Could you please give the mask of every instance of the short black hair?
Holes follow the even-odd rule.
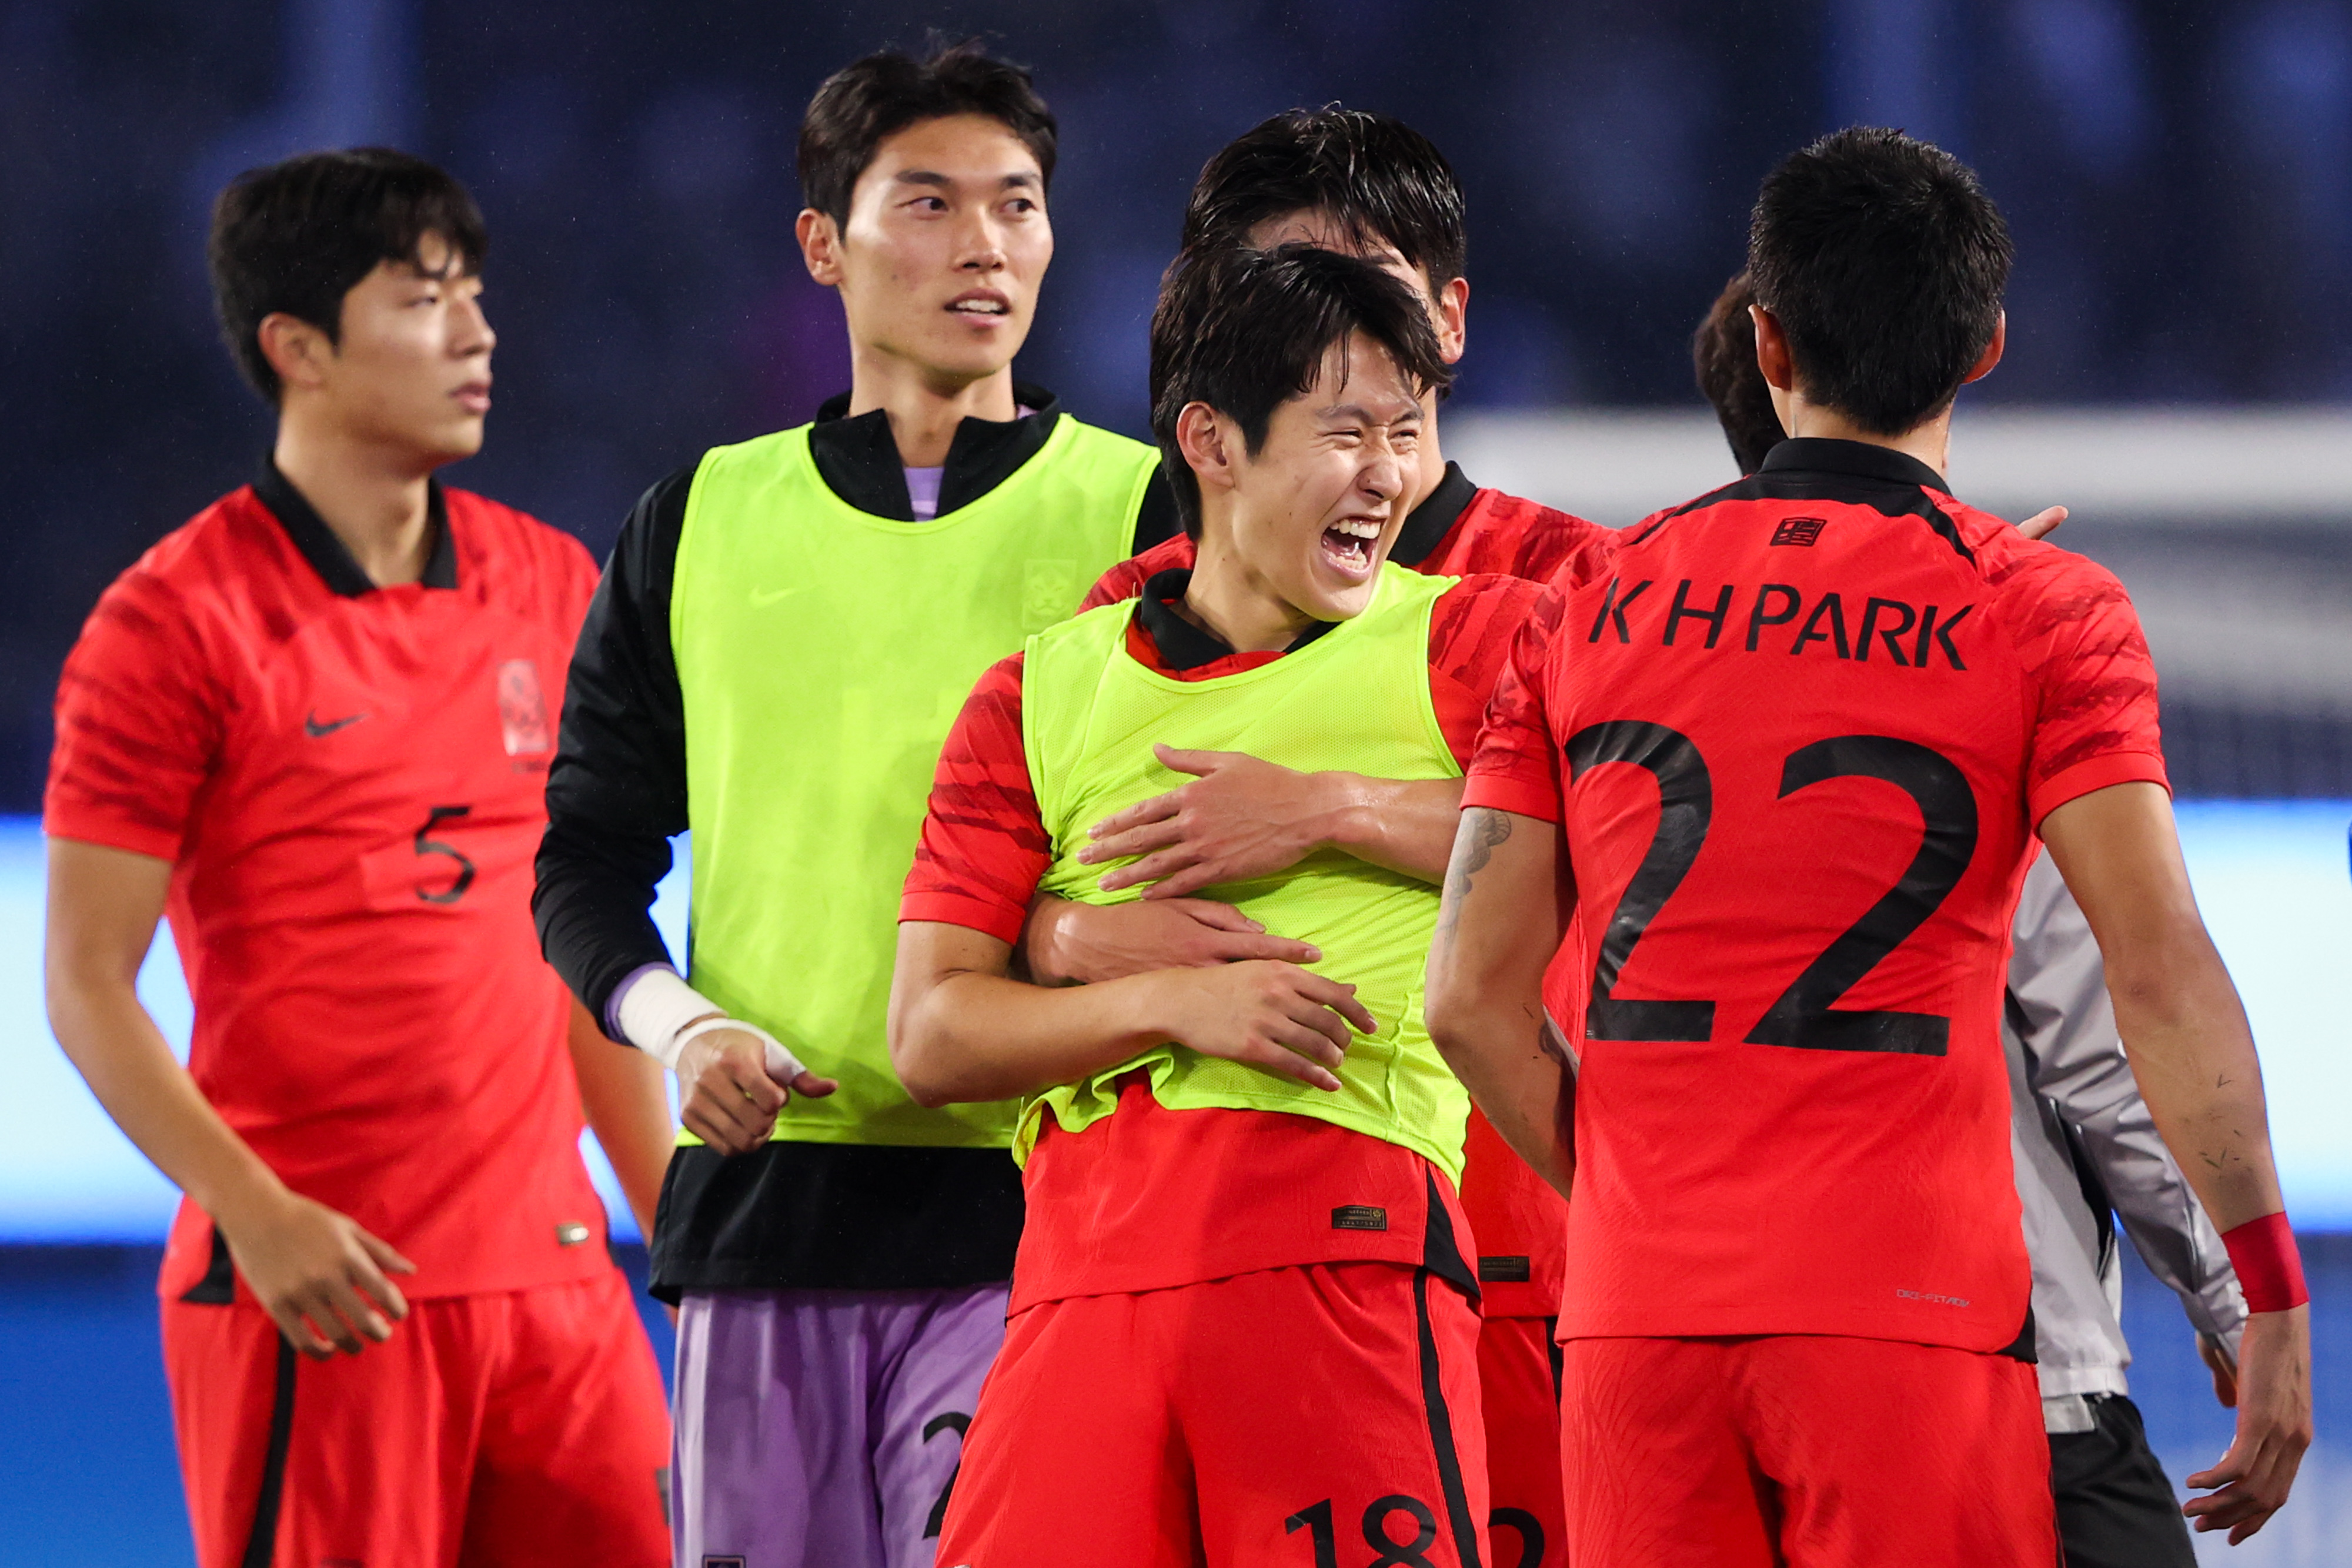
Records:
[[[804,205],[829,215],[840,225],[848,222],[854,187],[884,140],[917,122],[969,113],[996,120],[1023,142],[1038,162],[1043,184],[1050,189],[1058,142],[1056,119],[1035,90],[1027,68],[992,57],[978,38],[951,44],[935,41],[922,59],[892,49],[867,55],[835,72],[820,86],[806,110],[798,136],[797,162]]]
[[[1751,219],[1748,269],[1759,301],[1779,321],[1806,396],[1878,434],[1900,435],[1944,410],[1994,337],[2014,250],[2004,219],[1972,172],[1950,153],[1888,128],[1853,127],[1827,135],[1788,158],[1764,181]]]
[[[1741,474],[1753,474],[1760,467],[1765,456],[1786,435],[1756,357],[1754,325],[1749,310],[1756,294],[1745,271],[1730,278],[1693,336],[1693,361],[1697,385],[1713,408]]]
[[[1430,140],[1392,117],[1334,105],[1317,110],[1294,109],[1269,118],[1229,143],[1205,163],[1187,202],[1180,248],[1188,251],[1205,245],[1244,246],[1260,223],[1306,210],[1324,214],[1357,239],[1384,241],[1437,287],[1463,276],[1466,251],[1464,194],[1449,163]]]
[[[1152,426],[1186,532],[1197,540],[1201,528],[1201,490],[1176,437],[1179,415],[1196,401],[1234,420],[1253,457],[1262,449],[1276,408],[1312,389],[1330,351],[1360,331],[1381,347],[1423,394],[1451,381],[1424,301],[1392,275],[1367,260],[1300,244],[1287,244],[1269,251],[1219,247],[1182,257],[1165,278],[1150,326]]]
[[[426,235],[439,235],[452,249],[452,270],[462,275],[479,271],[488,245],[483,218],[472,197],[454,176],[429,162],[391,149],[365,147],[304,154],[239,174],[221,193],[214,206],[206,255],[217,316],[229,350],[247,380],[272,404],[278,402],[283,387],[259,346],[257,329],[268,316],[282,312],[310,323],[338,342],[343,298],[383,261],[420,263],[420,246]]]

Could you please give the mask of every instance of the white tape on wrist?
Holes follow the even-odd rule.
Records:
[[[668,969],[652,969],[640,976],[624,995],[617,1009],[617,1020],[625,1038],[674,1072],[686,1044],[701,1035],[721,1030],[739,1030],[754,1036],[765,1042],[765,1071],[779,1082],[788,1085],[806,1069],[766,1030],[732,1018]]]

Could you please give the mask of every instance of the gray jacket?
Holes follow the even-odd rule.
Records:
[[[2032,1295],[2041,1387],[2051,1430],[2068,1430],[2082,1416],[2081,1395],[2125,1395],[2130,1354],[2120,1326],[2121,1268],[2112,1219],[2117,1215],[2150,1273],[2178,1294],[2192,1328],[2224,1343],[2233,1362],[2246,1313],[2233,1270],[2215,1229],[2158,1135],[2120,1046],[2099,952],[2086,921],[2045,850],[2029,870],[2014,925],[2004,1030],[2012,1090],[2014,1163],[2033,1276]]]

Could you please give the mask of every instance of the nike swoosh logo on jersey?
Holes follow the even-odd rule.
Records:
[[[751,592],[751,602],[755,609],[764,609],[781,601],[785,599],[806,591],[806,585],[798,585],[776,590],[753,589]]]
[[[357,723],[369,716],[364,712],[324,723],[319,721],[314,711],[305,716],[303,727],[306,735],[312,738],[321,737]]]

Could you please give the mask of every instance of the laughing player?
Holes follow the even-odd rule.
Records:
[[[1285,933],[1260,934],[1193,892],[1210,883],[1271,874],[1327,846],[1380,857],[1381,838],[1426,812],[1450,832],[1458,803],[1458,781],[1380,780],[1341,771],[1305,774],[1227,752],[1171,755],[1171,767],[1204,776],[1104,822],[1093,859],[1107,862],[1139,852],[1151,858],[1111,872],[1105,887],[1148,886],[1144,901],[1105,907],[1041,896],[1022,946],[1030,972],[1043,978],[1095,981],[1175,963],[1295,956]],[[1382,267],[1423,298],[1448,363],[1464,353],[1468,298],[1464,195],[1446,159],[1426,138],[1392,117],[1332,107],[1276,114],[1235,140],[1206,163],[1188,201],[1179,268],[1237,249],[1299,241],[1365,258]],[[1516,1560],[1529,1568],[1558,1568],[1564,1561],[1551,1330],[1560,1290],[1560,1200],[1473,1113],[1462,1189],[1486,1289],[1480,1360],[1495,1522],[1514,1533]],[[1616,531],[1475,483],[1441,454],[1435,393],[1425,398],[1414,499],[1389,559],[1426,574],[1499,573],[1539,582],[1604,559]],[[1194,543],[1181,535],[1107,573],[1087,599],[1089,607],[1142,594],[1154,575],[1192,565]]]
[[[393,152],[315,153],[239,177],[216,205],[210,261],[223,327],[240,368],[278,411],[275,449],[257,477],[163,539],[106,591],[65,666],[46,807],[50,854],[47,994],[55,1032],[111,1117],[184,1192],[160,1276],[164,1356],[200,1563],[667,1564],[659,1478],[668,1448],[662,1387],[577,1148],[583,1103],[646,1223],[669,1141],[658,1072],[599,1036],[534,950],[526,900],[563,664],[595,579],[587,552],[551,528],[431,477],[481,445],[494,340],[478,301],[484,231],[472,200],[442,171]],[[136,998],[134,977],[166,912],[195,1001],[190,1063],[182,1069]]]
[[[1349,768],[1402,779],[1454,778],[1488,672],[1538,589],[1510,578],[1432,579],[1386,563],[1412,483],[1424,395],[1447,377],[1421,298],[1363,260],[1295,246],[1269,253],[1232,250],[1171,274],[1154,318],[1155,427],[1198,548],[1198,566],[1155,578],[1142,599],[1099,608],[1037,636],[983,677],[948,742],[906,897],[892,1009],[892,1059],[925,1103],[1027,1097],[1020,1136],[1029,1202],[1005,1349],[981,1396],[940,1558],[973,1568],[1333,1562],[1368,1547],[1387,1562],[1475,1565],[1487,1502],[1475,1368],[1477,1287],[1455,1244],[1465,1095],[1426,1041],[1413,994],[1435,907],[1436,834],[1392,842],[1388,868],[1336,850],[1212,894],[1309,945],[1311,968],[1271,960],[1164,969],[1059,989],[1012,978],[1013,946],[1034,894],[1110,902],[1083,849],[1085,824],[1168,785],[1151,742],[1249,751],[1292,768]]]
[[[971,681],[1030,633],[1066,617],[1094,576],[1173,523],[1153,449],[1083,423],[1012,375],[1054,246],[1047,209],[1056,126],[1024,72],[964,45],[919,60],[887,52],[854,62],[819,88],[801,128],[799,243],[810,275],[839,295],[851,340],[852,384],[809,424],[719,449],[651,489],[625,525],[578,645],[553,774],[536,907],[549,957],[608,1028],[675,1068],[689,1136],[670,1166],[653,1245],[656,1293],[678,1301],[677,1531],[679,1561],[873,1568],[928,1565],[973,1399],[998,1344],[1023,1210],[1009,1106],[913,1104],[891,1071],[884,1035],[897,904],[940,746]],[[674,972],[646,910],[677,831],[693,831],[690,983]]]
[[[2057,1550],[2035,1378],[2000,1027],[2006,924],[2038,830],[2106,951],[2118,1024],[2152,1113],[2223,1233],[2247,1293],[2238,1437],[2189,1511],[2242,1540],[2284,1500],[2310,1427],[2307,1309],[2268,1150],[2258,1065],[2235,993],[2194,910],[2168,813],[2147,645],[2113,577],[1952,500],[1942,478],[1953,395],[1999,359],[2010,242],[1999,213],[1957,160],[1891,131],[1848,130],[1793,155],[1764,184],[1750,234],[1758,355],[1786,430],[1756,476],[1641,524],[1605,576],[1549,593],[1515,653],[1474,765],[1430,972],[1432,1030],[1498,1128],[1570,1198],[1563,1431],[1571,1555],[1581,1568],[1657,1563],[1790,1564],[2049,1563]],[[1574,1074],[1527,1021],[1570,920],[1592,960]]]

